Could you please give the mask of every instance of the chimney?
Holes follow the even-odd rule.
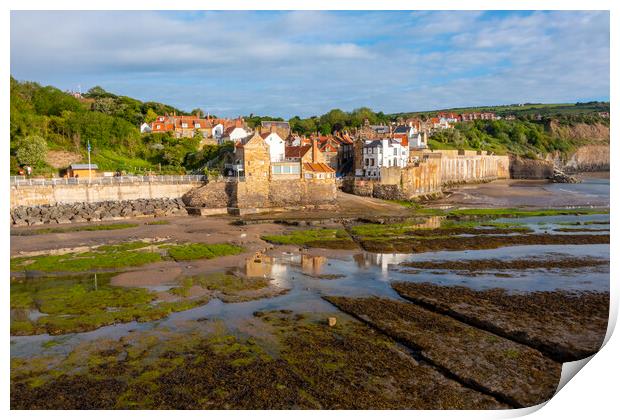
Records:
[[[316,138],[313,138],[312,141],[312,162],[315,163],[317,162],[318,158],[318,143]]]

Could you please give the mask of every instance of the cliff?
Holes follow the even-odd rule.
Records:
[[[581,172],[604,171],[609,171],[610,165],[610,148],[609,144],[592,144],[579,147],[571,154],[567,156],[563,156],[557,153],[548,155],[546,160],[552,162],[561,169],[567,172]]]
[[[610,130],[609,126],[599,123],[590,124],[582,123],[578,123],[570,125],[562,125],[555,121],[550,121],[547,128],[554,137],[565,139],[575,140],[580,142],[597,143],[604,143],[609,144],[610,136]]]

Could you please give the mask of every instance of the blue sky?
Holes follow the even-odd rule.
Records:
[[[365,106],[388,113],[429,110],[439,108],[531,102],[567,102],[609,99],[610,25],[608,12],[567,11],[499,12],[450,11],[342,12],[320,11],[264,12],[206,12],[150,11],[122,12],[12,11],[11,16],[11,74],[19,80],[31,80],[65,89],[86,89],[98,84],[110,91],[144,100],[160,101],[187,110],[199,107],[213,114],[232,117],[251,113],[286,117],[319,115],[333,108],[348,110]]]

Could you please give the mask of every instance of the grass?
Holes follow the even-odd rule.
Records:
[[[137,227],[140,225],[133,223],[116,223],[112,224],[107,224],[93,225],[81,226],[63,227],[45,228],[30,230],[21,230],[12,232],[11,235],[16,236],[26,236],[56,233],[64,233],[84,231],[96,231],[117,230]]]
[[[261,236],[262,239],[271,243],[285,245],[293,245],[314,247],[351,249],[356,246],[344,229],[310,229],[308,230],[298,230],[282,235],[267,235]]]
[[[185,297],[189,296],[190,290],[193,286],[198,286],[208,290],[217,290],[227,294],[231,294],[242,291],[249,290],[257,290],[268,286],[269,282],[268,279],[255,277],[241,277],[226,273],[212,273],[207,275],[195,276],[186,278],[181,281],[181,285],[170,290],[170,292],[176,295]]]
[[[162,247],[167,250],[169,256],[175,260],[184,260],[209,259],[221,256],[232,255],[236,255],[244,251],[244,248],[236,245],[228,244],[215,244],[193,243],[187,243],[189,244],[169,245]]]
[[[154,169],[155,167],[148,161],[138,158],[133,158],[119,154],[112,150],[108,149],[100,149],[97,153],[93,155],[93,163],[96,163],[101,170],[108,170],[112,171],[119,170],[125,170],[131,172],[135,171],[136,168],[141,168]]]

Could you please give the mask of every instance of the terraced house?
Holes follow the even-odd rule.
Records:
[[[158,116],[154,122],[151,125],[150,131],[153,133],[161,133],[172,132],[178,138],[187,137],[191,138],[198,133],[204,138],[212,137],[211,126],[207,119],[197,116],[172,116],[167,115],[163,116]]]

